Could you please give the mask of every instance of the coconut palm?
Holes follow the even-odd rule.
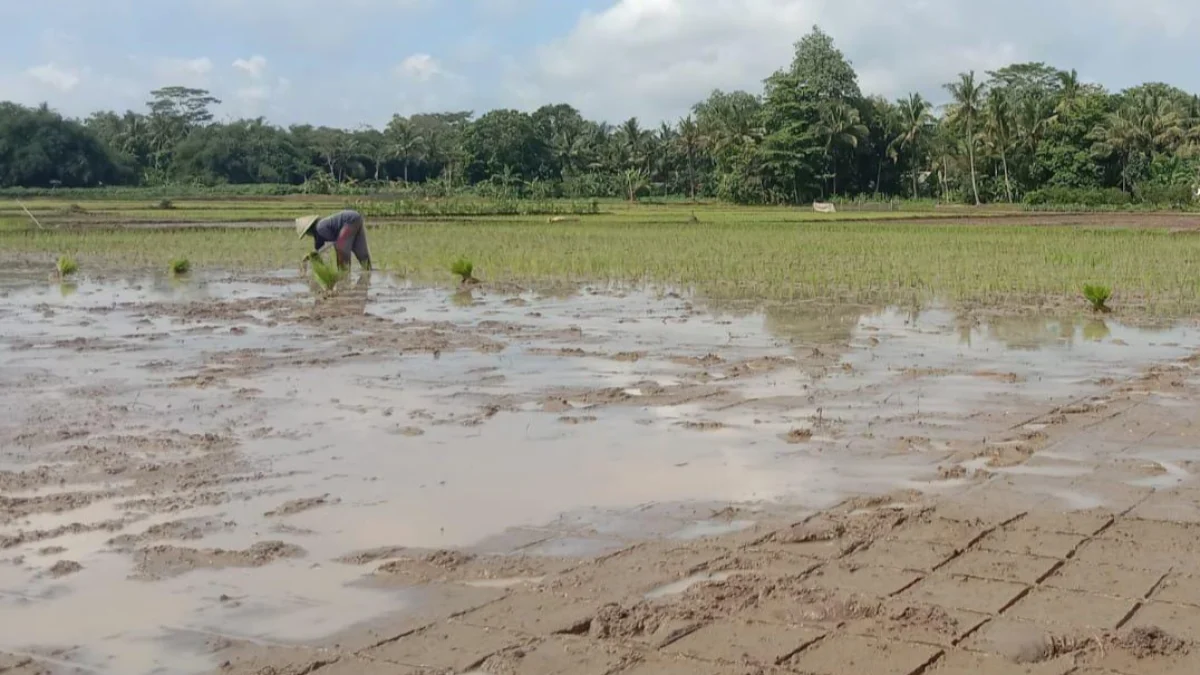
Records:
[[[620,144],[626,156],[628,163],[631,167],[647,167],[649,159],[647,148],[653,132],[641,128],[638,118],[633,117],[621,124],[617,132]]]
[[[1183,113],[1177,104],[1169,99],[1154,92],[1143,92],[1130,106],[1130,113],[1137,129],[1138,144],[1148,156],[1172,150],[1181,142],[1185,134]]]
[[[420,152],[425,140],[407,119],[397,115],[388,124],[384,131],[384,135],[394,157],[402,160],[404,173],[403,177],[406,186],[409,182],[409,169],[411,161],[415,159],[420,159]]]
[[[1120,163],[1122,184],[1122,190],[1128,190],[1127,169],[1130,156],[1138,145],[1139,131],[1136,123],[1131,117],[1131,113],[1126,109],[1120,109],[1107,115],[1102,123],[1092,130],[1092,137],[1095,142],[1094,149],[1097,155],[1104,157],[1116,157]]]
[[[1016,121],[1014,134],[1018,136],[1020,142],[1028,154],[1032,156],[1036,153],[1049,126],[1055,123],[1058,117],[1050,99],[1044,96],[1027,96],[1022,99],[1014,112]]]
[[[690,114],[689,115],[680,120],[675,141],[686,161],[690,196],[693,203],[696,199],[695,159],[701,148],[702,140],[699,127]]]
[[[914,199],[918,197],[918,180],[919,154],[923,143],[934,123],[931,104],[918,93],[911,93],[908,98],[899,101],[899,117],[901,128],[900,134],[894,139],[889,147],[889,151],[897,155],[901,152],[909,152],[912,179],[912,195]]]
[[[1072,111],[1084,91],[1076,70],[1060,71],[1057,76],[1060,85],[1059,100],[1055,108],[1055,113],[1060,115]]]
[[[995,89],[988,96],[986,106],[986,119],[984,125],[984,137],[989,147],[999,155],[1003,169],[1007,201],[1012,204],[1013,198],[1007,159],[1007,152],[1013,142],[1013,127],[1011,109],[1007,90],[1001,89]]]
[[[835,100],[821,106],[816,130],[826,140],[824,149],[827,166],[833,179],[832,194],[837,195],[837,170],[834,150],[844,146],[857,148],[859,140],[866,137],[870,131],[861,121],[859,111],[842,101]]]
[[[975,204],[980,205],[975,162],[975,129],[984,100],[985,86],[977,82],[974,71],[967,73],[961,73],[958,81],[943,86],[951,94],[953,101],[949,108],[949,118],[951,122],[962,127],[964,131],[970,166],[971,181]]]

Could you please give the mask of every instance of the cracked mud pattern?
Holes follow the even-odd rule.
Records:
[[[348,288],[338,303],[319,303],[285,279],[218,276],[169,289],[152,279],[84,284],[71,296],[29,284],[5,286],[0,397],[8,413],[0,431],[0,673],[459,673],[966,674],[1050,673],[1083,675],[1199,672],[1200,658],[1200,487],[1194,479],[1200,388],[1187,326],[1153,330],[1016,316],[982,325],[935,309],[917,318],[883,308],[753,311],[669,295],[599,292],[568,295],[476,287],[468,304],[443,292],[370,280]]]

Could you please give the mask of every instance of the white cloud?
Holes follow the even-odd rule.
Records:
[[[397,67],[398,74],[418,82],[428,82],[436,78],[442,77],[448,74],[437,59],[428,54],[418,53],[405,58]]]
[[[859,73],[864,92],[895,97],[917,90],[941,100],[941,85],[962,71],[992,69],[1017,60],[1055,60],[1066,51],[1102,52],[1101,26],[1109,27],[1133,6],[1122,0],[1103,0],[1115,14],[1099,16],[1081,0],[1014,0],[998,4],[959,0],[614,0],[607,10],[583,13],[568,35],[538,47],[531,62],[522,64],[508,85],[508,97],[524,103],[562,101],[573,103],[590,115],[612,120],[636,115],[648,122],[677,117],[716,88],[761,92],[763,79],[792,60],[795,42],[817,25],[831,35]],[[1151,0],[1157,15],[1169,13],[1167,5],[1183,5],[1182,0]],[[1070,21],[1081,37],[1067,37],[1060,28]]]
[[[247,59],[236,59],[232,64],[233,67],[243,72],[254,79],[261,79],[265,73],[267,66],[267,59],[260,55],[254,55]]]
[[[223,101],[218,116],[263,115],[278,123],[306,122],[351,126],[363,122],[382,125],[392,114],[458,109],[482,112],[495,107],[533,108],[548,103],[571,102],[589,116],[616,122],[636,114],[646,125],[677,118],[715,88],[762,91],[762,79],[791,60],[794,43],[817,24],[831,34],[857,70],[863,91],[894,97],[918,90],[939,104],[947,98],[941,86],[963,70],[986,71],[1013,61],[1037,60],[1072,69],[1113,89],[1157,79],[1200,92],[1200,74],[1190,67],[1198,51],[1191,37],[1200,26],[1200,2],[1189,0],[1019,0],[993,4],[969,0],[588,0],[597,11],[580,12],[580,3],[509,0],[344,0],[332,11],[328,0],[174,0],[171,13],[148,11],[149,0],[60,0],[66,9],[48,13],[26,3],[0,1],[0,23],[23,27],[0,48],[0,99],[35,104],[44,101],[70,115],[85,115],[97,109],[143,110],[149,90],[170,84],[206,88]],[[219,29],[223,37],[200,53],[172,36],[182,29],[202,32]],[[164,40],[127,40],[132,25]],[[536,22],[521,12],[538,11]]]
[[[60,67],[52,62],[30,68],[25,71],[28,76],[41,83],[65,93],[69,92],[76,88],[81,82],[81,77],[77,70]]]

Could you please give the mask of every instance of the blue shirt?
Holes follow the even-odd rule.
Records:
[[[313,227],[314,239],[314,248],[318,251],[327,243],[335,243],[342,229],[347,225],[353,222],[362,220],[361,214],[353,210],[343,210],[318,221]]]

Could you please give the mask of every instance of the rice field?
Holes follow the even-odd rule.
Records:
[[[963,304],[1001,306],[1077,303],[1080,312],[1089,310],[1081,292],[1086,284],[1112,288],[1111,306],[1117,311],[1177,313],[1200,306],[1200,236],[1160,227],[1019,224],[994,218],[963,219],[959,213],[869,212],[826,216],[801,209],[749,208],[715,205],[601,203],[597,214],[566,217],[488,215],[483,204],[479,216],[368,218],[369,242],[376,267],[423,283],[454,284],[450,266],[461,258],[472,262],[475,276],[484,281],[547,282],[615,282],[688,287],[712,296],[773,299],[844,299],[905,302],[933,299]],[[334,200],[281,198],[176,204],[172,209],[152,209],[141,203],[111,201],[78,203],[75,208],[47,201],[26,204],[44,226],[35,227],[14,202],[0,202],[0,256],[52,262],[61,254],[75,257],[81,272],[112,265],[165,269],[172,258],[187,258],[191,267],[267,270],[293,268],[311,248],[311,240],[298,240],[288,225],[297,214],[330,212],[348,204]],[[264,227],[122,227],[140,221],[171,223],[262,222]]]

